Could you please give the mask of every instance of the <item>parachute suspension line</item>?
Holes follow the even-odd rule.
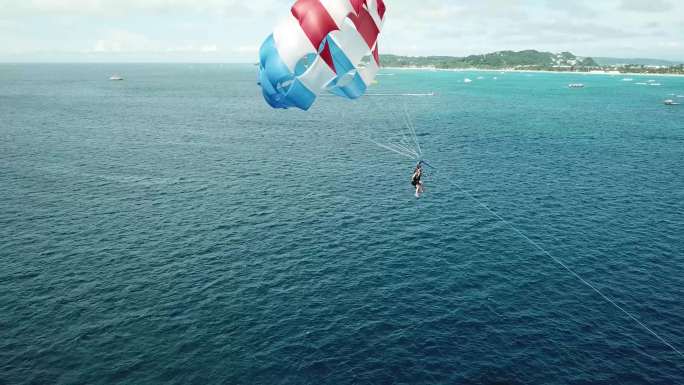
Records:
[[[419,143],[416,131],[414,126],[412,124],[411,128],[414,140],[416,144],[416,147],[420,155],[422,156],[422,150]]]
[[[388,143],[387,145],[403,152],[410,155],[415,158],[419,157],[418,156],[418,154],[414,151],[410,149],[399,145],[395,143]]]
[[[352,107],[354,103],[354,100],[349,100],[346,102],[352,105],[341,110],[342,121],[351,122],[353,127],[356,127],[349,133],[349,137],[352,139],[356,137],[359,138],[364,138],[374,144],[399,154],[407,157],[411,157],[411,154],[406,154],[396,149],[390,148],[371,139],[370,135],[368,131],[361,128],[363,125],[357,123],[354,118],[358,115],[351,112]]]
[[[415,128],[411,122],[410,117],[408,113],[408,109],[406,103],[404,103],[404,116],[407,123],[409,129],[412,135],[413,140],[415,143],[417,151],[420,156],[422,156],[422,150],[418,141],[416,132]]]
[[[398,143],[393,143],[392,145],[397,148],[403,149],[405,151],[412,154],[417,158],[419,157],[419,154],[414,150],[405,146],[397,144]]]
[[[365,136],[367,140],[377,146],[414,160],[420,160],[421,155],[416,146],[416,139],[410,129],[410,122],[406,121],[403,123],[406,125],[405,129],[400,129],[401,138],[395,138],[394,141],[391,137],[381,143],[373,139],[370,133],[358,128],[357,131]],[[387,122],[386,127],[391,127],[396,125],[396,121],[392,121],[389,117],[385,117],[383,120]],[[382,110],[382,107],[378,105],[378,100],[373,100],[372,104],[376,105],[374,110]],[[346,116],[351,113],[345,108],[342,113]],[[361,125],[355,124],[353,125],[357,127],[361,127]],[[348,121],[346,118],[343,120]]]
[[[414,158],[419,159],[420,155],[416,148],[413,140],[407,134],[408,125],[400,130],[401,138],[398,143],[394,143],[390,142],[393,146],[401,148],[409,153],[413,155]],[[392,122],[387,122],[391,125],[393,125]],[[408,124],[405,120],[403,124]],[[410,131],[408,133],[410,136]]]
[[[417,149],[419,148],[416,146],[416,141],[414,136],[410,121],[407,114],[406,115],[406,110],[404,110],[403,118],[403,122],[405,127],[406,128],[402,130],[402,134],[406,139],[406,141],[410,141],[409,140],[413,143],[409,144]],[[405,134],[408,133],[408,136]]]
[[[403,117],[403,121],[404,127],[401,131],[402,135],[402,139],[405,143],[406,146],[414,146],[415,148],[415,142],[413,138],[412,133],[410,129],[410,122],[407,120],[405,114]]]
[[[387,145],[382,144],[377,142],[370,138],[368,138],[369,141],[381,147],[396,153],[403,156],[413,159],[415,159],[414,155],[408,153],[401,150],[396,149]]]
[[[414,143],[418,153],[422,156],[422,150],[418,141],[416,132],[414,127],[412,126],[410,127]]]
[[[412,146],[412,145],[408,140],[408,139],[404,137],[404,139],[403,137],[401,143],[404,147],[408,147],[407,148]]]
[[[411,123],[405,103],[404,104],[404,112],[403,117],[405,128],[400,130],[401,138],[393,139],[389,137],[385,143],[381,143],[373,139],[368,130],[361,129],[364,125],[354,123],[355,130],[353,130],[355,134],[365,138],[370,142],[377,146],[413,160],[421,160],[422,154],[415,130]],[[357,115],[351,112],[352,105],[351,107],[342,109],[342,113],[343,121],[353,121]],[[393,122],[389,117],[384,117],[388,127],[396,126],[396,121]],[[373,104],[379,103],[378,100],[373,100]],[[382,110],[379,105],[375,110]]]
[[[405,113],[404,116],[404,123],[406,129],[402,129],[402,143],[406,149],[408,149],[415,155],[416,159],[421,159],[422,154],[415,135],[410,120],[406,111],[406,106],[404,102]],[[407,137],[407,130],[409,135]]]
[[[653,330],[643,323],[636,317],[622,307],[596,287],[585,279],[559,259],[551,254],[538,243],[527,236],[512,223],[501,216],[454,181],[451,181],[450,183],[496,218],[509,227],[533,246],[555,262],[585,285],[595,292],[605,300],[623,313],[673,351],[684,359],[684,354],[673,345]]]
[[[406,135],[406,134],[403,129],[402,132],[402,137],[401,142],[404,146],[408,147],[412,146],[412,145],[409,140],[409,139]]]

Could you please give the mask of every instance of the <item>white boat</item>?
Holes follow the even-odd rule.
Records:
[[[631,78],[623,78],[622,81],[627,82],[631,82],[634,80]]]
[[[679,105],[681,104],[673,101],[675,100],[669,99],[665,100],[664,99],[664,104],[667,105]]]
[[[648,83],[642,82],[638,82],[634,84],[638,85],[648,85]]]
[[[464,83],[471,83],[472,81],[471,79],[467,78],[465,78],[464,81]]]
[[[580,83],[572,83],[567,86],[570,88],[584,88],[584,84]]]
[[[659,83],[655,83],[655,82],[653,83],[649,83],[649,86],[660,86],[663,84]]]
[[[113,75],[109,77],[109,80],[112,81],[120,81],[124,80],[124,78],[118,75]]]

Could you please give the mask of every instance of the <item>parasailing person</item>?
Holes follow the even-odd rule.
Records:
[[[412,186],[414,186],[415,190],[415,194],[416,198],[419,198],[421,193],[424,192],[423,183],[421,182],[422,170],[422,161],[416,165],[416,167],[412,175],[411,182]]]

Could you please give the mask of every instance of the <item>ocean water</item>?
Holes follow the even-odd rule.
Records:
[[[684,106],[664,106],[662,100],[684,94],[684,78],[655,78],[662,86],[640,86],[652,77],[636,76],[630,83],[617,76],[493,72],[471,73],[385,70],[367,96],[355,102],[322,96],[309,112],[270,110],[260,97],[252,65],[0,65],[0,384],[684,384],[684,358],[606,301],[470,197],[475,197],[678,349],[684,349]],[[414,162],[371,143],[397,139],[407,112],[415,126],[425,158],[435,167],[425,179],[427,193],[420,199],[413,197],[409,180]],[[125,76],[124,82],[107,81],[112,72]],[[567,89],[567,83],[584,82],[585,89]],[[400,96],[433,92],[435,96]]]

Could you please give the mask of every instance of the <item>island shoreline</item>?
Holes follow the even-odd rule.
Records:
[[[508,73],[540,73],[563,74],[591,75],[618,76],[624,76],[663,77],[684,77],[684,74],[643,73],[632,73],[624,72],[612,73],[607,71],[601,72],[560,71],[536,70],[512,69],[490,69],[468,68],[452,68],[416,67],[380,67],[381,70],[410,70],[436,72],[485,72]]]

